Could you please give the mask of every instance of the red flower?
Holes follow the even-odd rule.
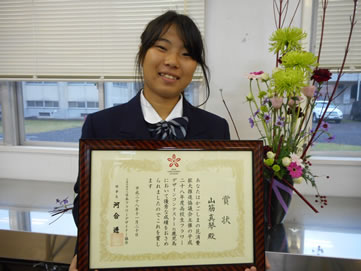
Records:
[[[317,81],[319,83],[325,82],[330,80],[332,75],[332,73],[327,69],[315,69],[311,78],[313,80]]]
[[[271,147],[269,146],[264,146],[263,149],[264,154],[264,158],[267,159],[267,152],[272,151],[273,151]]]

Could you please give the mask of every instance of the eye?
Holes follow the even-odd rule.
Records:
[[[155,47],[162,51],[166,51],[166,48],[164,46],[160,45],[155,45]]]

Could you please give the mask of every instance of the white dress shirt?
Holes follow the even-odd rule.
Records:
[[[142,90],[140,97],[141,107],[144,118],[146,122],[153,124],[160,122],[162,119],[153,107],[147,100],[144,95]],[[182,117],[183,115],[183,97],[184,96],[180,95],[180,99],[171,112],[164,121],[168,121],[171,120],[175,118]]]

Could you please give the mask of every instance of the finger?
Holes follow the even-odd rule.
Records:
[[[271,265],[270,264],[267,255],[265,258],[266,270],[267,270],[271,269]]]
[[[73,258],[71,263],[69,267],[69,271],[77,271],[77,256],[76,254]]]

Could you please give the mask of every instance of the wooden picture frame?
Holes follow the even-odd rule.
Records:
[[[134,270],[222,270],[226,269],[233,270],[256,266],[258,271],[265,269],[264,238],[263,185],[263,148],[262,141],[209,141],[103,140],[81,140],[80,142],[80,164],[79,168],[80,184],[78,251],[78,270],[118,270],[130,268]]]

